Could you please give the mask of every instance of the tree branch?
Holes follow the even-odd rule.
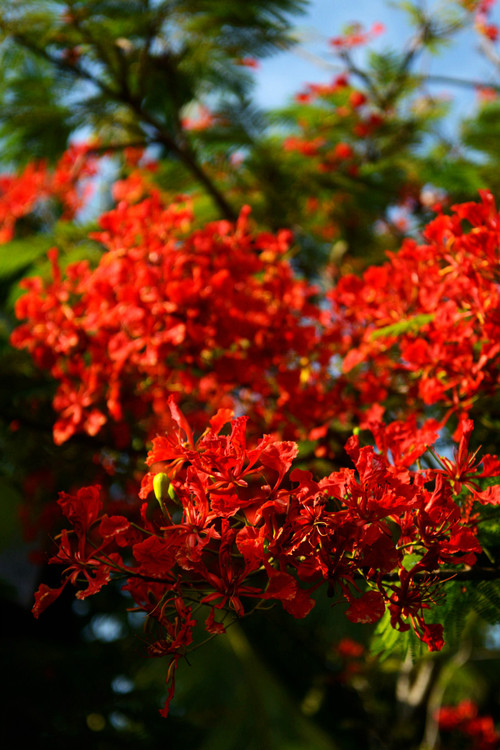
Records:
[[[476,567],[458,570],[451,568],[442,568],[437,570],[431,571],[422,570],[415,573],[413,577],[416,581],[421,580],[425,580],[432,576],[432,580],[444,582],[448,580],[465,581],[471,581],[494,580],[500,579],[500,568],[489,566],[474,566]],[[399,577],[397,572],[392,572],[382,576],[382,581],[386,582],[398,581]]]
[[[161,144],[175,155],[195,178],[203,186],[214,202],[224,218],[230,221],[235,221],[237,217],[236,212],[197,160],[195,154],[187,143],[183,146],[179,145],[161,123],[143,108],[140,102],[127,90],[116,90],[78,64],[70,64],[64,60],[54,56],[44,48],[40,48],[23,35],[15,34],[11,37],[18,44],[34,54],[40,56],[52,65],[71,74],[76,78],[81,78],[90,82],[111,100],[119,103],[129,108],[141,120],[152,127],[156,132],[155,138],[150,139]]]

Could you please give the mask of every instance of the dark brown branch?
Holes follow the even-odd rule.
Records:
[[[223,217],[230,221],[235,221],[238,215],[196,159],[195,154],[187,143],[181,147],[164,127],[151,114],[144,110],[139,100],[133,97],[128,90],[116,90],[78,64],[71,64],[53,55],[44,48],[40,48],[20,34],[16,34],[11,37],[21,46],[41,57],[54,66],[79,78],[89,81],[111,100],[119,103],[131,109],[141,121],[149,125],[157,132],[153,140],[161,144],[175,155],[184,165],[204,188],[213,200]]]
[[[476,567],[457,570],[453,568],[443,568],[433,571],[426,571],[424,570],[416,572],[413,577],[417,582],[431,578],[437,582],[444,582],[448,580],[463,581],[478,581],[495,580],[500,579],[500,568],[490,566],[486,567],[474,566]],[[397,581],[399,579],[398,572],[393,572],[383,576],[382,581],[387,582]]]
[[[416,76],[421,82],[438,83],[442,83],[467,88],[480,89],[489,88],[500,92],[500,84],[491,83],[487,83],[480,81],[460,78],[458,77],[435,74],[427,74],[425,75],[420,75]]]

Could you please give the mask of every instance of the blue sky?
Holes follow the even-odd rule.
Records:
[[[261,107],[268,108],[282,105],[308,82],[325,82],[333,78],[336,68],[334,56],[329,54],[328,39],[341,33],[343,26],[357,20],[367,29],[375,22],[383,22],[387,31],[372,44],[376,49],[393,48],[400,49],[412,34],[407,15],[388,0],[310,0],[308,14],[297,18],[297,31],[301,40],[300,50],[279,54],[263,62],[256,74],[256,98]],[[453,76],[489,82],[493,80],[491,67],[477,51],[478,44],[477,35],[472,32],[460,32],[453,44],[436,58],[423,58],[419,63],[419,71]],[[474,103],[474,92],[440,83],[433,87],[433,93],[449,94],[455,99],[455,111],[463,115],[471,111]],[[447,1],[421,0],[421,5],[429,9],[446,7]],[[500,9],[491,18],[499,23]],[[321,63],[306,59],[313,54]],[[500,78],[499,70],[495,80]]]

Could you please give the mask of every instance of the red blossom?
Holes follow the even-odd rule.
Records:
[[[346,31],[344,35],[330,39],[330,44],[337,49],[348,49],[366,44],[385,31],[385,26],[379,22],[372,23],[371,30],[364,31],[362,25],[358,23],[352,24]]]
[[[41,584],[35,594],[35,602],[32,611],[35,618],[38,618],[43,611],[58,598],[65,586],[65,584],[55,589],[45,584]]]
[[[465,699],[455,706],[443,706],[436,713],[436,718],[440,731],[444,733],[455,732],[464,735],[471,743],[471,750],[496,750],[500,745],[500,734],[496,731],[493,719],[490,715],[480,716],[478,706],[473,700]]]
[[[108,248],[97,268],[91,269],[87,261],[69,265],[63,276],[53,253],[53,281],[45,283],[36,278],[25,281],[27,292],[17,303],[16,314],[27,321],[12,334],[13,346],[29,349],[38,365],[50,371],[59,384],[53,404],[58,416],[54,429],[55,440],[60,444],[80,430],[95,436],[111,419],[124,427],[131,417],[143,430],[167,428],[171,418],[166,407],[170,395],[181,393],[198,400],[200,422],[205,408],[231,408],[239,398],[257,415],[281,399],[273,420],[290,431],[306,417],[309,424],[321,407],[310,408],[312,394],[323,392],[322,376],[329,359],[316,351],[321,311],[312,301],[316,289],[294,276],[291,265],[283,256],[290,246],[290,232],[253,234],[245,207],[236,225],[222,221],[193,232],[190,207],[182,202],[165,207],[159,194],[153,191],[151,197],[134,204],[122,200],[115,209],[101,217],[101,231],[93,236]],[[319,362],[314,374],[306,384],[300,377],[303,359]],[[253,399],[253,393],[267,394],[264,401]],[[150,411],[149,425],[143,414]]]
[[[30,214],[39,205],[51,200],[59,201],[62,208],[62,218],[71,219],[89,197],[90,180],[97,172],[98,161],[91,153],[92,145],[73,143],[57,163],[51,172],[43,162],[29,164],[19,175],[0,174],[0,244],[8,242],[14,237],[16,224],[22,217]]]
[[[211,127],[216,123],[216,119],[207,107],[203,106],[199,108],[199,113],[197,118],[184,117],[181,121],[182,126],[185,130],[192,131],[200,131],[205,130]]]
[[[343,658],[347,659],[358,658],[362,656],[365,651],[365,647],[359,642],[347,637],[340,640],[336,646],[335,649],[339,655]]]
[[[387,433],[375,422],[377,440],[385,452],[376,453],[372,446],[360,446],[358,437],[352,437],[345,447],[356,469],[341,469],[318,481],[308,472],[291,468],[298,451],[296,443],[277,441],[268,435],[256,441],[247,439],[247,418],[234,418],[226,408],[213,416],[207,429],[195,440],[189,423],[172,396],[168,401],[170,418],[168,434],[156,438],[147,460],[153,469],[144,480],[140,495],[154,504],[143,503],[141,525],[129,523],[127,517],[107,514],[98,487],[84,488],[71,495],[62,492],[58,502],[72,530],[63,529],[52,562],[63,566],[61,588],[40,587],[33,610],[37,617],[69,583],[77,586],[80,599],[98,592],[115,577],[126,578],[125,587],[135,602],[164,632],[150,644],[150,655],[171,655],[168,703],[173,695],[173,676],[180,657],[189,650],[197,623],[187,602],[197,601],[212,608],[203,625],[209,634],[221,633],[234,618],[246,616],[256,605],[278,603],[296,619],[307,616],[316,602],[310,595],[326,586],[330,592],[337,588],[348,602],[346,615],[352,622],[374,624],[389,608],[392,626],[403,631],[412,628],[431,650],[440,650],[444,643],[441,624],[427,623],[426,615],[443,591],[435,572],[442,565],[472,565],[480,549],[475,528],[459,511],[442,469],[414,471],[404,461],[405,452],[412,452],[421,435],[434,436],[433,428],[421,431],[414,422],[393,432],[405,449],[395,453],[396,464],[389,462]],[[467,453],[471,426],[466,422],[455,460],[464,468],[459,479],[468,490],[468,474],[481,463]],[[497,472],[497,464],[491,456],[485,460],[485,471]],[[405,554],[416,553],[418,561],[405,568]],[[357,580],[362,578],[370,588],[360,595]],[[161,484],[153,482],[157,470],[161,472]],[[216,621],[215,610],[225,613]]]
[[[75,495],[70,495],[64,492],[60,493],[58,501],[63,513],[75,529],[81,535],[85,535],[100,515],[102,508],[102,501],[100,497],[100,486],[92,486],[79,489]]]
[[[235,62],[239,65],[250,68],[254,69],[258,69],[260,66],[260,62],[256,59],[252,57],[248,57],[240,58]]]
[[[359,598],[352,600],[346,612],[348,619],[356,623],[373,623],[379,620],[383,615],[385,611],[385,605],[383,596],[378,591],[368,591]]]
[[[498,458],[487,454],[480,459],[476,459],[480,448],[471,453],[468,448],[474,425],[473,420],[468,419],[461,421],[460,428],[461,435],[458,447],[453,456],[453,460],[443,456],[439,456],[439,460],[443,468],[442,473],[449,481],[455,493],[459,494],[464,486],[471,493],[466,508],[466,514],[470,513],[472,502],[477,501],[483,504],[500,505],[500,485],[490,486],[485,490],[481,490],[478,480],[482,478],[500,476],[500,462]],[[483,471],[479,470],[483,463]]]
[[[222,220],[195,230],[189,200],[182,198],[170,205],[136,174],[118,186],[118,205],[100,219],[100,231],[92,236],[105,248],[96,269],[83,261],[60,270],[56,250],[50,251],[52,280],[28,279],[15,311],[24,322],[12,334],[13,345],[28,349],[39,366],[48,370],[57,381],[55,439],[61,443],[79,430],[94,435],[112,423],[126,444],[132,421],[145,439],[153,438],[139,495],[144,504],[128,516],[114,514],[96,485],[60,495],[58,503],[65,520],[51,562],[63,568],[60,588],[40,587],[33,610],[37,616],[71,583],[81,598],[97,593],[114,578],[121,579],[135,606],[155,622],[150,654],[170,657],[168,703],[173,694],[175,668],[191,647],[195,628],[218,634],[236,618],[275,604],[296,618],[307,616],[324,590],[347,601],[347,617],[354,622],[376,623],[388,609],[392,627],[402,631],[412,629],[431,651],[443,648],[441,623],[429,623],[434,606],[445,591],[442,568],[448,579],[463,566],[473,566],[481,550],[472,503],[499,505],[500,488],[482,489],[482,480],[500,475],[499,459],[469,449],[474,424],[467,416],[476,398],[498,390],[500,298],[498,269],[499,217],[491,194],[483,191],[480,201],[456,205],[450,216],[439,214],[427,228],[423,245],[409,240],[381,266],[341,278],[324,303],[315,299],[319,290],[297,277],[287,256],[292,240],[289,231],[254,233],[246,206],[235,224]],[[352,464],[320,478],[292,466],[298,455],[297,435],[316,442],[314,455],[330,457],[329,435],[335,418],[372,433],[368,441],[354,434],[344,449]],[[356,156],[347,143],[329,144],[296,138],[287,147],[308,150],[328,169]],[[459,414],[458,446],[452,457],[442,456],[433,447],[442,429]],[[383,422],[393,395],[403,395],[405,405],[391,423]],[[197,623],[192,602],[210,607],[210,614]],[[439,463],[437,468],[419,468],[427,449]],[[437,419],[423,419],[426,404],[435,407]],[[332,95],[329,87],[310,90],[315,96]]]
[[[445,417],[470,410],[474,400],[494,392],[497,387],[500,349],[498,268],[499,224],[493,196],[482,190],[480,203],[470,202],[454,206],[452,215],[439,214],[425,229],[425,244],[418,245],[414,240],[405,240],[399,252],[389,254],[386,264],[369,268],[362,277],[345,274],[330,294],[332,321],[330,338],[341,342],[344,353],[343,369],[347,380],[357,392],[362,416],[362,404],[384,401],[388,392],[400,392],[403,383],[405,401],[417,414],[427,405],[439,404]],[[379,387],[375,398],[372,390],[374,379]],[[468,222],[469,229],[463,226],[462,221]]]
[[[225,632],[225,628],[222,622],[217,622],[215,619],[215,612],[213,607],[205,622],[205,630],[209,633],[215,635],[222,634]]]

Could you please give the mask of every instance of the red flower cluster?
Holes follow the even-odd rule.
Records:
[[[348,637],[343,637],[332,649],[332,656],[336,659],[338,672],[337,679],[342,683],[349,683],[353,677],[362,673],[366,665],[366,656],[365,647],[360,643]]]
[[[492,717],[479,715],[477,704],[471,700],[464,700],[456,706],[443,706],[437,713],[437,720],[439,728],[442,732],[456,731],[468,738],[471,743],[470,750],[496,750],[500,745],[500,734],[496,731]]]
[[[88,144],[73,144],[63,155],[51,172],[45,163],[30,164],[18,175],[0,175],[0,244],[8,242],[13,238],[16,224],[20,218],[29,214],[43,201],[56,198],[63,206],[63,218],[67,219],[72,218],[83,205],[88,194],[89,183],[84,188],[84,181],[94,176],[97,170],[97,159],[90,156]]]
[[[285,139],[283,144],[285,151],[296,152],[308,157],[309,167],[322,173],[344,170],[351,176],[356,176],[365,157],[363,145],[363,140],[368,137],[384,123],[384,117],[365,92],[351,86],[346,74],[335,77],[329,84],[308,84],[304,90],[296,95],[295,100],[301,104],[314,104],[317,109],[314,117],[298,118],[299,133]],[[344,130],[344,140],[337,140],[340,129]],[[318,119],[317,115],[324,110],[325,116]],[[335,119],[340,123],[340,128],[335,128]]]
[[[342,342],[344,373],[352,373],[352,385],[363,403],[383,402],[389,394],[400,394],[411,409],[421,410],[423,405],[440,404],[451,411],[467,413],[474,398],[491,394],[498,388],[500,341],[500,310],[499,261],[500,222],[492,194],[482,190],[480,203],[466,203],[454,206],[452,215],[439,214],[427,227],[424,233],[427,245],[407,239],[399,252],[389,255],[389,260],[379,267],[370,267],[361,278],[353,275],[344,276],[329,296],[332,304],[332,338]]]
[[[457,565],[473,565],[480,550],[473,522],[456,495],[458,465],[446,472],[435,470],[413,471],[407,468],[408,460],[401,439],[395,464],[371,446],[360,447],[358,437],[352,436],[345,447],[356,469],[342,468],[317,482],[308,471],[290,468],[299,448],[294,442],[277,442],[268,434],[251,446],[246,440],[246,417],[233,418],[227,409],[219,410],[196,443],[191,428],[171,396],[169,408],[173,427],[167,435],[155,438],[147,462],[152,470],[144,477],[140,493],[143,502],[138,519],[104,513],[98,487],[83,488],[72,496],[62,492],[58,502],[71,528],[62,530],[53,562],[64,566],[62,587],[53,590],[44,584],[37,593],[34,612],[37,616],[54,600],[68,583],[83,584],[77,595],[81,598],[94,594],[113,578],[122,578],[136,606],[157,624],[158,633],[150,648],[151,655],[170,655],[172,662],[168,675],[173,695],[173,674],[178,662],[193,641],[200,605],[208,605],[203,626],[210,635],[222,632],[232,619],[260,606],[278,602],[294,617],[305,617],[315,604],[312,593],[322,586],[348,604],[346,615],[353,623],[375,623],[388,609],[392,626],[403,631],[412,628],[431,650],[440,650],[444,643],[442,625],[426,622],[426,613],[442,592],[440,572],[444,565],[447,580]],[[500,475],[500,463],[487,456],[482,459],[490,474]],[[474,496],[481,502],[499,503],[498,497]],[[480,476],[478,464],[468,464],[468,473]],[[465,443],[457,451],[457,465],[466,454]],[[383,444],[383,428],[379,425],[377,440]],[[420,443],[418,429],[412,445]],[[221,431],[230,422],[228,435]],[[159,503],[150,504],[154,493]]]
[[[477,31],[486,38],[492,41],[497,41],[499,34],[499,30],[497,25],[489,22],[489,17],[497,0],[478,0],[477,2],[468,4],[472,6],[469,10],[474,11],[474,24]]]
[[[257,70],[260,66],[260,61],[255,58],[248,56],[247,57],[239,58],[234,62],[239,65]]]
[[[303,414],[310,411],[311,389],[315,393],[313,414],[321,410],[319,394],[322,388],[320,373],[305,379],[301,376],[313,356],[319,361],[318,327],[321,311],[312,301],[317,290],[297,278],[284,255],[290,246],[291,232],[253,234],[249,227],[249,209],[243,208],[236,226],[220,220],[193,232],[191,211],[183,200],[167,207],[156,190],[149,197],[134,205],[122,199],[116,208],[100,218],[101,230],[93,235],[107,249],[95,270],[85,261],[68,266],[64,278],[57,264],[57,251],[52,249],[53,277],[49,283],[33,277],[21,283],[28,292],[17,302],[16,315],[28,321],[13,332],[12,345],[30,350],[37,364],[50,372],[59,383],[53,406],[59,416],[54,428],[55,442],[62,443],[78,430],[95,435],[110,417],[123,426],[122,435],[127,439],[126,419],[153,419],[153,435],[162,427],[168,395],[177,392],[212,410],[233,404],[235,395],[257,415],[271,413],[279,423],[282,404],[293,411],[293,421],[299,425]],[[120,195],[128,186],[120,182]]]
[[[329,39],[331,46],[338,50],[348,49],[364,45],[370,42],[385,31],[385,25],[379,22],[374,22],[369,30],[365,31],[360,23],[353,23],[348,27],[343,35]]]
[[[183,129],[191,131],[200,131],[208,129],[214,125],[217,121],[208,108],[204,106],[200,106],[197,118],[184,117],[181,122]]]
[[[409,240],[381,266],[369,268],[363,276],[345,275],[327,296],[328,308],[316,289],[298,278],[286,256],[291,240],[290,232],[252,234],[245,208],[235,226],[222,220],[193,231],[191,210],[182,200],[167,207],[157,191],[135,204],[125,200],[131,190],[133,200],[138,194],[137,177],[120,183],[121,202],[101,219],[101,231],[94,235],[107,249],[95,270],[85,262],[69,265],[63,278],[52,250],[53,278],[49,283],[33,277],[22,282],[28,292],[17,303],[16,314],[28,320],[12,333],[12,345],[29,349],[38,365],[50,371],[59,384],[53,405],[59,417],[53,430],[59,444],[79,430],[95,435],[110,418],[117,424],[124,445],[128,438],[128,420],[140,426],[147,438],[170,425],[166,404],[170,394],[182,393],[194,424],[201,427],[208,413],[239,404],[258,430],[276,431],[286,438],[323,439],[333,419],[371,424],[389,398],[407,415],[421,415],[427,405],[439,405],[444,422],[453,413],[464,418],[475,399],[497,392],[500,345],[499,222],[491,193],[482,192],[482,202],[456,205],[451,215],[440,214],[427,226],[424,245]]]

